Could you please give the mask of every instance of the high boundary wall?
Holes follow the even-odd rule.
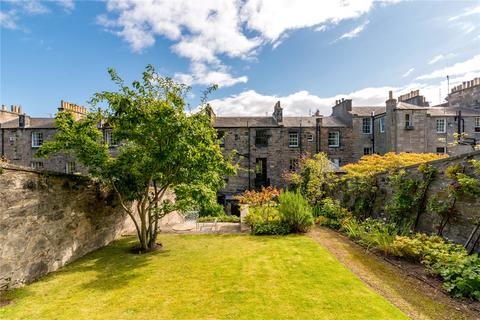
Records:
[[[480,221],[480,197],[466,195],[462,195],[457,198],[455,206],[457,214],[450,219],[443,232],[445,238],[458,243],[463,244],[467,241],[475,227],[475,221]],[[442,200],[448,199],[447,186],[453,181],[445,176],[445,172],[449,166],[458,164],[468,167],[468,161],[473,159],[480,160],[480,151],[468,153],[429,162],[428,164],[435,168],[437,172],[434,179],[429,185],[426,196],[427,200],[436,195]],[[376,177],[378,188],[373,206],[373,216],[379,218],[387,217],[384,208],[390,200],[394,191],[388,179],[388,173],[380,173]],[[436,233],[441,220],[441,216],[435,213],[431,213],[426,210],[421,214],[418,225],[416,230],[434,235]],[[413,165],[403,168],[406,172],[405,179],[411,178],[419,180],[422,180],[422,175],[417,168],[421,165]],[[477,243],[476,252],[480,250],[480,243]],[[480,230],[474,235],[474,239],[479,236]],[[473,174],[471,171],[467,173]]]
[[[118,204],[114,195],[85,177],[50,173],[42,173],[29,169],[0,163],[0,291],[24,285],[33,281],[50,272],[54,271],[92,251],[108,244],[125,233],[135,233],[134,225]]]

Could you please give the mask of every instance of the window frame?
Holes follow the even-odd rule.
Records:
[[[110,129],[105,129],[104,132],[104,140],[106,144],[107,144],[109,148],[117,147],[119,145],[118,142],[111,138],[113,137],[112,132],[114,130]]]
[[[474,122],[474,132],[480,132],[480,117],[475,117]]]
[[[296,171],[298,169],[299,163],[299,159],[297,158],[290,158],[289,161],[289,171],[292,172]]]
[[[65,164],[65,173],[68,174],[72,174],[76,172],[76,165],[75,161],[67,161]],[[73,164],[73,166],[71,166],[69,165]]]
[[[307,141],[309,142],[313,142],[314,140],[314,134],[310,133],[308,133],[307,136]]]
[[[37,131],[33,131],[31,134],[31,147],[34,148],[39,148],[43,145],[44,141],[43,132]],[[40,136],[40,140],[38,137],[36,139],[35,136],[38,135]]]
[[[291,148],[295,148],[299,147],[299,133],[297,132],[289,132],[288,135],[288,147]],[[295,142],[292,141],[296,140],[295,141]],[[295,139],[292,139],[293,138]]]
[[[329,149],[330,148],[336,148],[340,147],[340,132],[338,131],[329,131],[328,133],[328,137],[327,141]],[[331,134],[335,134],[336,136],[335,140],[335,144],[331,144]]]
[[[444,147],[436,147],[436,154],[446,154],[447,152],[447,148],[443,146]],[[439,149],[443,149],[443,152],[439,152]]]
[[[256,129],[255,132],[255,146],[260,147],[267,147],[269,138],[268,129]]]
[[[441,134],[446,133],[447,129],[447,125],[446,118],[437,118],[435,124],[436,122],[436,133],[440,133]],[[439,121],[443,121],[443,130],[441,131],[439,131]]]
[[[363,117],[362,120],[362,133],[365,134],[372,134],[373,125],[372,122],[372,118],[370,117]],[[368,132],[364,129],[368,128]],[[366,121],[368,121],[368,124],[366,124]]]
[[[407,129],[412,129],[413,127],[413,118],[411,114],[409,113],[405,113],[404,122],[406,130]],[[408,121],[407,119],[408,117]]]
[[[363,149],[363,153],[364,157],[366,155],[372,155],[373,153],[373,148],[371,147],[364,147]],[[369,150],[369,152],[367,153],[364,151]]]
[[[30,162],[30,166],[32,169],[39,170],[43,170],[44,168],[44,162],[42,161],[32,161]],[[38,166],[34,165],[36,164],[40,166]]]
[[[379,118],[379,132],[381,133],[385,133],[385,116]]]

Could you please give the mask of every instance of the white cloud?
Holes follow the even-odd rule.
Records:
[[[220,70],[221,76],[216,72],[224,57],[246,59],[254,58],[261,47],[269,43],[275,48],[287,37],[289,31],[309,27],[315,27],[320,31],[329,24],[335,24],[343,20],[361,17],[373,7],[373,0],[354,1],[338,0],[328,2],[307,0],[292,1],[288,0],[207,0],[201,1],[179,0],[152,0],[146,1],[124,0],[107,0],[107,15],[97,16],[97,22],[127,42],[133,51],[140,52],[154,45],[159,36],[173,42],[172,51],[182,57],[189,59],[193,63],[202,63],[221,79],[228,73]],[[240,77],[241,81],[229,81],[228,76],[225,84],[243,82],[247,77]],[[198,77],[193,73],[188,79],[193,80]]]
[[[396,88],[390,87],[377,87],[373,88],[367,88],[346,94],[340,94],[333,96],[323,98],[312,94],[307,91],[299,91],[286,96],[268,95],[263,95],[253,90],[249,90],[226,98],[210,100],[210,103],[214,109],[215,113],[220,116],[224,115],[249,116],[264,116],[273,112],[273,107],[276,101],[280,101],[284,109],[284,115],[289,116],[307,116],[318,110],[324,115],[329,115],[335,100],[343,98],[352,98],[355,106],[370,105],[383,105],[388,96],[388,91]]]
[[[476,14],[480,14],[480,6],[477,6],[477,7],[465,9],[461,14],[453,16],[448,19],[448,21],[455,21],[461,18],[463,18]]]
[[[0,26],[1,28],[12,29],[17,29],[17,19],[16,12],[13,10],[9,10],[11,11],[0,12]]]
[[[476,55],[470,59],[462,62],[459,62],[451,66],[435,70],[431,73],[420,76],[415,79],[420,80],[427,80],[439,78],[446,77],[447,75],[451,77],[454,76],[460,76],[464,75],[468,73],[480,71],[480,55]]]
[[[340,36],[336,41],[338,41],[344,39],[349,39],[357,37],[365,28],[368,25],[369,21],[367,20],[362,24],[358,26],[352,30]]]
[[[450,53],[445,55],[441,54],[440,54],[432,58],[428,63],[429,64],[434,64],[440,61],[450,59],[456,56],[456,54],[452,53]]]
[[[238,77],[236,78],[228,73],[228,68],[223,65],[216,65],[213,70],[209,68],[204,64],[199,62],[194,62],[191,66],[191,74],[177,73],[174,75],[174,79],[180,82],[190,85],[198,84],[210,86],[208,85],[218,84],[220,87],[225,86],[225,87],[232,86],[239,83],[246,83],[249,79],[245,76]]]
[[[71,12],[75,8],[75,4],[74,0],[55,0],[59,5],[63,7],[66,12]]]
[[[29,15],[40,15],[47,14],[51,12],[48,6],[46,5],[47,1],[35,0],[23,1],[25,0],[3,0],[2,5],[2,9],[0,12],[0,28],[12,29],[16,29],[26,31],[27,29],[18,26],[18,22],[22,16]],[[64,8],[65,12],[70,12],[74,9],[75,5],[74,0],[53,0],[52,2]]]
[[[210,103],[217,115],[222,116],[261,116],[270,115],[273,111],[273,107],[276,101],[280,101],[284,109],[284,115],[289,116],[307,116],[314,112],[318,109],[322,115],[326,116],[331,114],[331,109],[336,99],[347,98],[353,100],[353,106],[385,106],[385,102],[388,97],[388,91],[393,90],[395,98],[410,91],[420,89],[420,94],[424,95],[431,105],[434,105],[442,103],[447,94],[447,80],[445,79],[438,83],[432,84],[413,82],[400,87],[392,87],[388,86],[363,88],[349,93],[339,94],[328,97],[321,97],[310,93],[306,91],[301,91],[284,96],[272,95],[264,95],[252,90],[245,91],[241,93],[224,98],[211,100]],[[461,76],[450,78],[450,88],[465,81],[480,77],[480,71],[476,72],[469,72]]]
[[[416,68],[411,67],[413,68],[411,68],[406,72],[401,76],[404,77],[404,78],[409,76],[415,69]]]

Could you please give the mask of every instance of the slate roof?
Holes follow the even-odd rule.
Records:
[[[332,116],[328,116],[330,117],[324,117],[322,120],[322,127],[347,127],[347,124],[343,122],[340,118]]]
[[[468,108],[448,107],[432,107],[428,108],[427,113],[431,116],[456,116],[459,110],[460,111],[462,112],[462,117],[467,116],[472,116],[479,117],[480,115],[480,110],[473,110]]]
[[[361,116],[371,116],[373,111],[376,115],[378,115],[386,112],[386,107],[384,106],[358,106],[356,107],[352,107],[352,111],[350,112],[354,115]]]
[[[30,118],[30,125],[25,128],[28,129],[34,129],[49,128],[54,129],[55,127],[54,118]],[[0,128],[7,128],[12,129],[19,128],[19,122],[18,118],[1,123]]]
[[[214,127],[221,128],[249,127],[277,127],[281,126],[288,127],[315,127],[316,123],[315,117],[283,117],[283,122],[281,125],[277,124],[277,123],[273,117],[264,117],[260,116],[254,117],[239,117],[234,116],[230,117],[214,117]]]
[[[403,110],[428,110],[430,107],[417,106],[417,105],[412,104],[404,102],[398,102],[396,106],[396,109]]]

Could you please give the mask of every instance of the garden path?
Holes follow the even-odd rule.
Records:
[[[450,320],[457,319],[480,319],[480,313],[476,310],[478,306],[459,300],[453,299],[440,289],[441,284],[429,283],[416,274],[405,269],[406,262],[400,267],[354,243],[340,233],[324,227],[314,227],[309,235],[328,250],[343,264],[369,286],[387,299],[410,317],[414,319]]]

